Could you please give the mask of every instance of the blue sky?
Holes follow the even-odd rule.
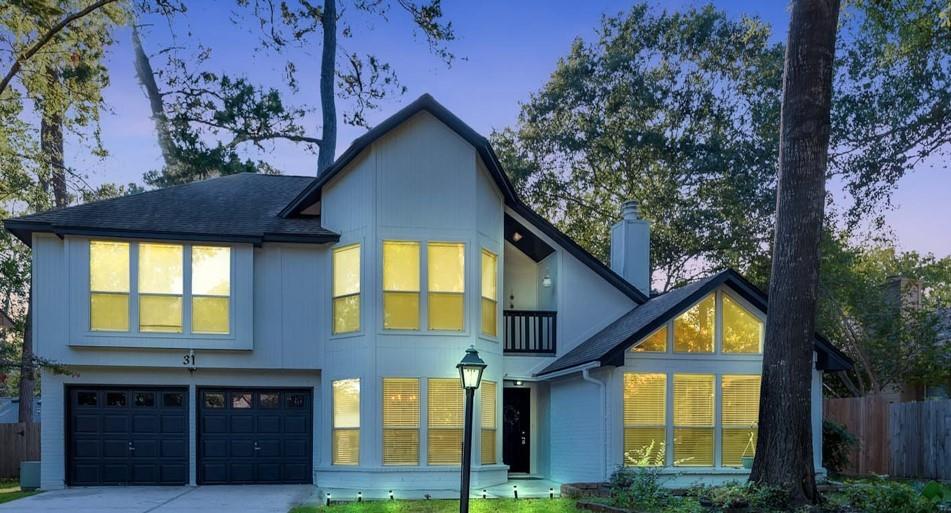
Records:
[[[407,90],[405,96],[385,102],[380,110],[369,115],[371,124],[379,121],[426,91],[483,134],[515,124],[521,103],[542,86],[575,37],[593,38],[601,16],[625,11],[632,3],[612,1],[482,1],[444,0],[446,16],[452,20],[458,38],[449,48],[460,58],[449,68],[429,53],[425,42],[413,35],[408,18],[398,10],[391,11],[389,23],[379,18],[352,17],[354,38],[341,41],[349,52],[372,51],[393,65]],[[76,143],[68,153],[69,165],[89,173],[89,182],[141,182],[142,173],[161,166],[145,96],[135,78],[128,30],[117,33],[118,44],[107,57],[112,81],[104,96],[113,110],[104,115],[102,137],[109,155],[104,161],[86,156]],[[283,59],[256,51],[256,29],[251,23],[233,23],[232,2],[191,1],[188,14],[176,21],[173,32],[162,20],[142,20],[155,23],[145,30],[145,45],[151,52],[172,42],[183,47],[201,43],[212,49],[210,68],[233,75],[243,75],[262,85],[282,86]],[[941,257],[951,253],[951,206],[947,201],[951,180],[947,169],[932,162],[902,180],[893,199],[895,208],[887,213],[887,220],[903,249],[933,252]],[[776,0],[757,2],[724,0],[713,2],[731,16],[756,15],[774,27],[774,40],[784,40],[788,22],[787,2]],[[290,102],[318,105],[319,46],[294,51],[301,88]],[[316,157],[290,144],[276,144],[265,158],[288,174],[314,175]],[[364,130],[341,125],[338,142],[338,154]],[[656,4],[670,10],[699,3],[679,0]],[[308,120],[308,128],[318,135],[319,118],[316,114]]]

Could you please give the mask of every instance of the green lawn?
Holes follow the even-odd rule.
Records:
[[[334,504],[328,507],[324,506],[299,506],[292,509],[290,513],[453,513],[459,511],[459,502],[455,500],[397,500],[393,501],[370,501],[359,503],[354,502]],[[470,504],[470,512],[475,513],[576,513],[580,511],[575,506],[575,500],[569,499],[471,499]]]
[[[19,486],[19,482],[15,481],[0,481],[0,503],[4,503],[39,493],[35,491],[22,491]]]

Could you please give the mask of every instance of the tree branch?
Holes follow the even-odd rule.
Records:
[[[82,10],[67,16],[51,28],[23,54],[23,56],[16,59],[0,83],[0,95],[2,95],[15,75],[20,71],[23,63],[33,57],[40,49],[51,41],[54,37],[71,23],[95,11],[108,4],[116,2],[118,0],[99,0]]]

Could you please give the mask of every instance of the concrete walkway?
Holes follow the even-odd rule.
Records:
[[[0,504],[0,513],[14,512],[23,513],[210,513],[225,512],[248,513],[287,513],[292,506],[303,502],[313,494],[313,485],[235,485],[230,486],[172,487],[104,487],[72,488],[45,492],[22,499]]]

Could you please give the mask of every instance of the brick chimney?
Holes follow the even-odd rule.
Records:
[[[637,201],[630,200],[623,203],[621,209],[622,218],[612,227],[610,265],[611,269],[617,273],[647,296],[650,296],[650,227],[648,222],[640,218]]]

